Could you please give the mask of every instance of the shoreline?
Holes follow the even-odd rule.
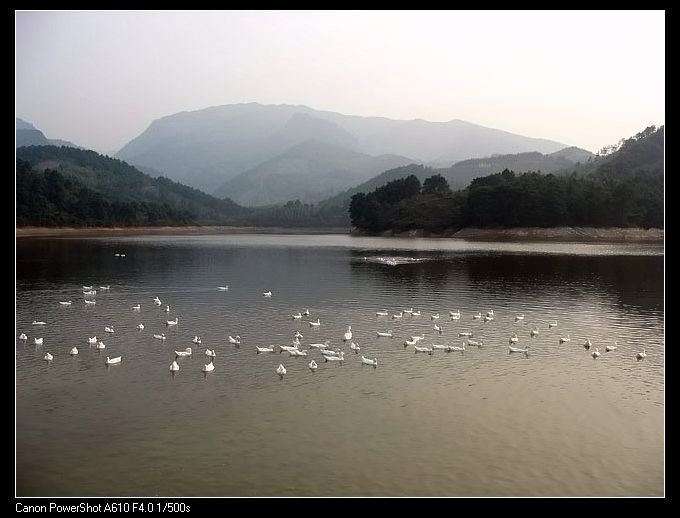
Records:
[[[380,233],[369,233],[364,231],[342,227],[245,227],[223,226],[185,226],[177,227],[162,226],[158,227],[16,227],[15,232],[16,238],[37,237],[98,237],[160,235],[222,235],[245,234],[297,234],[302,235],[343,234],[366,237],[439,238],[487,241],[551,241],[574,242],[619,242],[664,243],[664,229],[575,227],[555,227],[551,228],[523,227],[500,229],[467,228],[434,233],[422,230],[414,230],[402,232],[387,231]]]
[[[374,234],[354,229],[351,235],[362,236],[393,237],[420,238],[444,238],[485,241],[546,241],[569,242],[624,242],[647,243],[664,243],[664,230],[655,228],[645,229],[637,227],[630,228],[612,227],[608,228],[590,227],[552,227],[548,228],[534,227],[490,228],[481,228],[469,227],[457,230],[452,229],[439,233],[428,232],[421,229],[402,232],[387,231]]]
[[[218,235],[241,234],[308,234],[312,235],[325,234],[350,234],[350,228],[340,227],[246,227],[224,226],[160,226],[156,227],[15,227],[16,238],[29,237],[99,237],[153,235]]]

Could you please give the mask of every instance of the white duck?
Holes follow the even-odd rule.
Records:
[[[353,335],[352,336],[351,326],[348,326],[347,332],[345,332],[343,336],[343,340],[346,342],[351,340]]]
[[[166,323],[167,326],[171,326],[178,325],[178,317],[177,317],[173,320],[167,320]]]
[[[263,296],[267,298],[271,298],[272,296],[272,292],[270,291],[265,291],[267,292],[263,292]]]
[[[473,336],[473,333],[471,332],[459,332],[459,337],[466,337],[468,338]]]
[[[34,344],[37,345],[42,345],[43,343],[43,338],[41,337],[39,338],[34,338]]]
[[[414,352],[416,353],[421,352],[425,352],[429,354],[433,354],[433,348],[429,347],[430,348],[423,346],[424,347],[419,346],[415,345],[417,346],[414,346]]]
[[[160,299],[156,296],[153,300],[154,304],[160,306],[162,303]]]
[[[387,310],[376,311],[376,316],[388,316],[388,314]]]
[[[402,319],[403,317],[403,311],[392,315],[392,319]]]
[[[297,349],[292,349],[287,352],[289,352],[289,356],[293,357],[298,357],[300,356],[305,357],[308,355],[307,351],[305,351]]]
[[[85,303],[89,305],[95,305],[96,303],[96,301],[92,300],[93,301],[89,300],[85,300]]]
[[[560,337],[559,342],[562,343],[570,342],[571,341],[570,336],[571,335],[567,335],[567,337]]]
[[[201,372],[212,372],[214,369],[214,365],[211,361],[210,363],[204,365],[201,370],[203,371]]]
[[[413,308],[411,307],[412,308],[403,310],[403,313],[412,314],[413,312]]]
[[[224,285],[226,286],[219,286],[216,288],[220,291],[227,291],[228,289],[228,285]]]
[[[96,344],[98,340],[96,336],[92,337],[87,339],[87,340],[89,344]]]
[[[141,323],[137,325],[137,329],[139,330],[143,330],[145,326],[143,325],[145,324]]]
[[[415,346],[418,342],[418,340],[414,340],[415,339],[411,340],[407,340],[404,342],[404,346]]]
[[[539,328],[536,326],[532,329],[530,333],[532,337],[533,337],[539,334]]]
[[[296,330],[295,335],[294,333],[294,338],[297,339],[303,339],[304,337],[300,332]]]
[[[166,305],[165,311],[167,312],[165,313],[169,313],[170,312],[170,308],[169,305]]]
[[[309,316],[310,314],[309,310],[307,307],[302,313],[303,316]]]
[[[454,351],[458,351],[462,353],[466,351],[466,348],[464,342],[462,346],[460,346],[450,345],[447,350],[449,352]]]
[[[515,316],[515,321],[520,321],[524,320],[525,317],[524,314],[519,314]]]
[[[419,311],[412,311],[411,314],[412,317],[417,317],[421,316],[421,311],[417,310]]]
[[[139,304],[136,305],[131,308],[136,311],[139,311],[141,309],[141,305]]]
[[[93,288],[93,286],[82,286],[82,289],[88,291],[92,290]]]
[[[337,356],[324,355],[324,361],[327,362],[343,362],[344,360],[344,352],[340,352]]]
[[[592,345],[591,341],[587,338],[584,343],[583,345],[586,350],[589,350]]]
[[[594,359],[597,359],[600,355],[600,353],[597,347],[596,347],[594,351],[591,354]]]
[[[105,326],[104,331],[108,333],[113,333],[115,332],[113,326]]]
[[[360,346],[354,342],[351,342],[350,345],[350,349],[355,351],[355,352],[357,355],[360,350]]]
[[[509,346],[509,354],[512,353],[523,353],[528,356],[529,348],[527,345],[524,349],[511,346]]]
[[[213,358],[217,356],[216,355],[215,350],[206,349],[205,354],[206,356],[213,357]]]
[[[105,348],[106,347],[104,343],[102,342],[100,340],[96,346],[96,348],[100,350]]]
[[[276,372],[277,374],[282,377],[287,373],[286,368],[281,364],[277,367]]]
[[[48,361],[52,361],[53,359],[53,355],[48,352],[45,356],[44,359],[44,360]]]
[[[262,353],[269,352],[273,353],[274,351],[274,346],[266,347],[262,347],[256,346],[257,354]]]
[[[644,359],[647,357],[646,350],[647,349],[643,348],[643,351],[636,354],[636,359],[639,361]]]
[[[166,340],[164,333],[160,333],[162,334],[155,334],[152,336],[156,339],[162,340]]]
[[[309,348],[326,349],[329,345],[330,344],[329,340],[327,340],[323,343],[315,343],[309,344]]]
[[[442,329],[439,325],[435,324],[434,323],[433,329],[439,333],[440,334],[442,334]]]
[[[27,340],[27,335],[25,333],[21,333],[19,336],[19,339],[22,340]]]
[[[179,371],[180,368],[179,365],[176,360],[172,362],[169,369],[172,373],[173,372]]]
[[[59,304],[64,306],[68,306],[72,304],[72,301],[68,300],[70,301],[60,301]]]
[[[32,325],[45,325],[47,324],[43,321],[34,321],[33,320]]]
[[[318,317],[316,322],[314,322],[310,321],[309,323],[310,327],[319,327],[320,325],[320,320]]]
[[[321,349],[320,351],[323,356],[326,357],[335,357],[344,356],[344,352],[338,351],[340,350],[335,350]]]
[[[178,357],[192,356],[192,349],[191,347],[187,347],[184,351],[175,351],[175,355]]]
[[[605,349],[607,353],[608,352],[615,350],[618,348],[618,342],[615,342],[614,345],[608,344]]]
[[[238,334],[235,338],[230,335],[228,337],[229,343],[239,345],[241,342],[240,337]]]
[[[378,337],[386,337],[391,338],[393,337],[392,330],[390,330],[386,332],[382,332],[378,331],[376,332]]]
[[[557,321],[553,321],[554,322],[550,322],[548,325],[549,328],[556,327],[557,325]]]
[[[198,345],[202,344],[202,340],[201,337],[196,335],[191,342]]]
[[[435,313],[431,315],[431,320],[441,319],[440,318],[440,317],[439,313]]]
[[[509,342],[510,344],[515,343],[517,343],[519,339],[516,333],[515,333],[510,337]]]
[[[121,356],[113,358],[111,358],[107,356],[106,361],[106,365],[117,364],[121,363],[122,356],[121,358]]]
[[[99,289],[103,291],[111,290],[110,289],[110,285],[105,285],[107,286],[100,286]]]
[[[312,359],[308,365],[309,368],[313,371],[315,371],[318,367],[317,363]]]
[[[362,356],[362,366],[363,364],[370,365],[376,367],[378,366],[377,358],[372,359],[372,360]]]
[[[481,320],[482,318],[481,312],[476,313],[478,314],[473,315],[473,320],[477,319]]]
[[[72,355],[76,355],[78,354],[78,350],[77,347],[73,347],[70,351],[69,354]]]
[[[468,345],[475,346],[479,347],[480,349],[483,345],[483,340],[477,341],[469,339],[468,340]]]
[[[299,311],[297,314],[293,314],[292,317],[292,319],[297,320],[302,318],[302,315]]]

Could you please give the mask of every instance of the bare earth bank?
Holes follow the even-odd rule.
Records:
[[[549,228],[525,227],[486,229],[470,227],[458,230],[446,231],[442,233],[429,233],[422,230],[416,230],[398,233],[391,231],[384,232],[378,235],[397,237],[442,237],[472,240],[497,241],[507,240],[512,241],[572,241],[631,242],[664,242],[664,229],[574,227],[557,227]],[[357,235],[370,235],[353,229],[352,234]]]

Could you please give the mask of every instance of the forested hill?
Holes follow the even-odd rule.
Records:
[[[664,129],[651,127],[628,140],[615,152],[571,173],[559,175],[532,172],[517,174],[507,169],[499,173],[473,180],[468,188],[453,193],[444,177],[436,175],[426,179],[421,188],[420,179],[413,175],[405,179],[396,180],[367,194],[360,193],[353,196],[350,206],[350,215],[353,225],[360,229],[374,232],[422,229],[433,232],[466,227],[539,227],[572,226],[663,228],[664,179],[663,175]]]
[[[243,209],[229,199],[221,200],[163,177],[152,178],[124,162],[91,151],[55,146],[30,146],[16,149],[16,225],[59,226],[68,225],[83,226],[130,225],[226,224],[234,222]]]
[[[582,173],[594,172],[617,179],[629,178],[639,174],[664,173],[664,152],[665,130],[664,126],[657,128],[651,126],[632,137],[621,141],[619,147],[615,152],[600,157],[589,163],[584,163],[578,167],[566,170]]]

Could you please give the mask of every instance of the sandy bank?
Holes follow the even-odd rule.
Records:
[[[16,237],[98,237],[121,236],[152,235],[209,235],[232,234],[251,234],[255,233],[270,234],[348,234],[350,229],[341,227],[321,227],[299,228],[273,227],[241,227],[219,226],[184,226],[180,227],[77,227],[16,227]]]

